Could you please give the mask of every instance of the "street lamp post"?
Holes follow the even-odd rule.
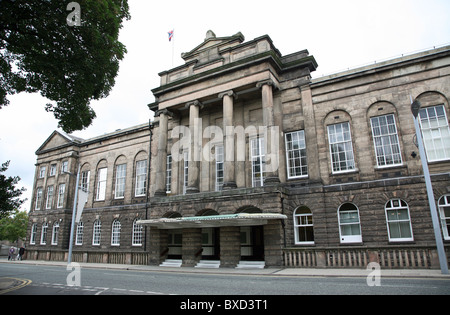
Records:
[[[417,100],[413,102],[411,96],[411,110],[413,114],[414,118],[414,123],[418,145],[426,186],[432,220],[439,260],[442,274],[449,274],[446,254],[444,249],[437,210],[429,171],[427,159],[424,147],[420,128],[419,123],[418,116],[421,105]]]
[[[78,171],[76,177],[76,184],[74,200],[72,218],[70,236],[69,248],[68,259],[68,264],[71,264],[72,260],[73,243],[76,214],[77,204],[78,199],[79,181],[81,166],[79,163],[78,167]],[[68,175],[74,175],[72,174],[68,173],[70,174]]]

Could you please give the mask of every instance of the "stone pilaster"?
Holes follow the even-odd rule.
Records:
[[[156,177],[155,186],[156,184],[155,196],[166,196],[166,180],[167,158],[167,150],[168,128],[168,120],[169,116],[173,117],[172,113],[166,109],[160,110],[155,113],[155,117],[159,117],[158,146],[156,162]]]
[[[186,190],[186,194],[191,194],[199,192],[199,176],[200,166],[202,138],[202,131],[201,124],[199,120],[199,113],[202,103],[198,101],[194,101],[186,104],[186,106],[189,110],[189,114],[190,142],[190,150],[188,166],[189,166],[188,179],[188,184]]]
[[[226,92],[219,94],[219,98],[223,98],[223,121],[224,143],[224,183],[223,188],[224,190],[233,189],[237,187],[236,183],[235,170],[235,154],[234,131],[234,101],[237,97],[235,93],[231,90]]]

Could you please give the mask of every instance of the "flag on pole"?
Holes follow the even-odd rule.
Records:
[[[88,192],[86,192],[82,189],[79,189],[78,205],[77,206],[76,218],[75,222],[78,223],[80,222],[82,213],[84,209],[84,207],[87,201],[88,196]]]
[[[169,41],[172,41],[174,34],[174,30],[172,30],[168,32],[169,37]]]

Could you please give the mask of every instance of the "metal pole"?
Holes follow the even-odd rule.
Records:
[[[441,274],[449,274],[446,254],[444,249],[442,237],[438,215],[436,207],[432,185],[428,165],[427,158],[424,147],[420,128],[418,118],[418,111],[420,108],[420,103],[414,102],[412,106],[413,108],[414,123],[419,150],[423,169],[427,192],[431,214],[437,249],[438,253],[441,270]]]
[[[72,218],[71,227],[70,238],[69,247],[68,260],[68,264],[71,264],[72,260],[73,241],[74,235],[75,222],[77,205],[78,197],[79,181],[81,166],[80,162],[78,165],[78,169],[76,183],[75,195],[74,200]]]

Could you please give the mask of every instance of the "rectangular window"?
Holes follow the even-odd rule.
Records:
[[[189,163],[189,152],[187,151],[185,151],[183,155],[184,156],[183,169],[183,194],[186,194],[186,190],[188,185],[188,181]]]
[[[41,188],[37,188],[36,195],[35,211],[36,210],[40,210],[41,208],[42,199],[43,189]]]
[[[55,223],[53,226],[52,237],[51,245],[57,245],[58,243],[59,227],[60,229],[59,223]]]
[[[354,157],[349,123],[347,122],[328,126],[328,133],[330,149],[332,167],[333,173],[339,173],[351,171],[355,169]]]
[[[47,241],[47,236],[48,224],[46,223],[45,222],[42,226],[41,235],[41,239],[40,244],[42,245],[46,245]]]
[[[256,138],[251,140],[251,145],[250,149],[251,151],[252,173],[252,187],[259,187],[264,185],[265,161],[265,157],[264,138]]]
[[[86,192],[90,191],[89,190],[90,172],[91,171],[85,171],[81,173],[81,188]]]
[[[147,174],[147,160],[143,160],[141,161],[137,161],[136,164],[136,181],[135,196],[137,197],[146,195],[146,190],[147,182],[146,184]]]
[[[59,186],[58,193],[57,208],[63,208],[64,202],[65,188],[65,184],[60,184]]]
[[[121,164],[116,167],[116,173],[115,192],[115,199],[120,199],[124,198],[125,189],[126,173],[126,164]]]
[[[107,168],[102,168],[98,170],[98,177],[96,195],[96,199],[97,201],[101,201],[105,200],[106,194],[106,190],[107,172]]]
[[[44,178],[45,176],[46,171],[46,167],[44,166],[40,168],[39,174],[39,178]]]
[[[407,204],[402,200],[397,199],[393,199],[388,202],[386,206],[386,214],[388,229],[388,235],[390,241],[396,241],[400,242],[405,241],[413,241],[412,227],[410,219],[409,208]]]
[[[286,133],[285,137],[286,145],[287,170],[289,179],[296,178],[304,177],[308,175],[308,171],[306,153],[306,149],[305,134],[303,130],[289,133]]]
[[[167,155],[166,176],[166,193],[169,194],[171,193],[172,172],[172,155]]]
[[[46,209],[51,209],[53,201],[54,186],[49,186],[47,189],[47,194],[46,205]]]
[[[216,145],[215,148],[215,158],[216,162],[215,165],[216,174],[215,187],[215,191],[219,191],[223,190],[224,178],[224,147],[221,145]]]
[[[37,224],[36,223],[32,225],[32,227],[30,239],[30,245],[35,245],[36,243],[37,228]]]
[[[56,164],[52,164],[50,167],[50,172],[49,176],[55,176],[56,174],[57,165]]]
[[[75,245],[81,246],[82,245],[83,245],[84,226],[83,222],[79,222],[81,223],[78,223],[76,231],[76,236]]]
[[[398,165],[402,165],[402,160],[395,119],[394,115],[387,115],[383,116],[371,118],[371,124],[374,144],[377,163],[378,167],[382,167]]]
[[[66,172],[68,172],[68,161],[63,161],[62,163],[61,172],[62,174]]]
[[[419,113],[420,123],[423,136],[423,139],[427,155],[428,161],[438,161],[450,159],[450,130],[444,106],[440,105],[441,106],[430,107],[421,109]]]

